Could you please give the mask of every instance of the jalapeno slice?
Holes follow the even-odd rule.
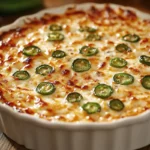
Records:
[[[62,30],[62,26],[55,24],[51,24],[53,25],[50,25],[49,29],[52,31],[61,31]]]
[[[92,56],[97,54],[98,53],[98,49],[93,47],[85,46],[84,46],[80,49],[80,53],[84,56]]]
[[[32,45],[33,46],[28,46],[23,49],[22,53],[27,56],[33,56],[38,55],[41,51],[39,47]]]
[[[87,112],[89,114],[93,114],[101,111],[101,107],[98,103],[94,102],[88,102],[82,106],[83,110]]]
[[[55,87],[52,83],[48,82],[41,82],[37,87],[36,89],[37,93],[41,94],[42,95],[49,95],[55,92]]]
[[[83,100],[83,98],[81,94],[77,92],[73,92],[68,94],[66,99],[67,99],[68,102],[72,103],[77,102],[81,102],[79,101]]]
[[[96,32],[97,30],[97,28],[89,27],[87,27],[86,30],[88,32]]]
[[[141,81],[142,86],[146,89],[150,90],[150,75],[147,75],[143,77]]]
[[[52,67],[48,65],[44,64],[45,65],[41,65],[36,68],[36,74],[39,74],[44,76],[49,74],[53,72],[54,71],[53,67]]]
[[[144,64],[148,66],[150,66],[150,57],[145,55],[141,55],[139,61],[143,64]]]
[[[60,41],[64,40],[64,35],[62,33],[54,32],[53,33],[49,33],[48,36],[48,41]]]
[[[98,84],[94,89],[94,95],[100,98],[104,99],[109,97],[110,96],[111,96],[114,91],[112,87],[108,85],[104,84]]]
[[[120,44],[119,44],[114,48],[119,52],[131,52],[131,48],[126,45],[127,44],[122,43]]]
[[[109,106],[112,110],[119,111],[123,110],[125,106],[124,106],[123,102],[118,99],[114,99],[110,101]]]
[[[81,58],[77,58],[79,59],[74,60],[72,64],[72,69],[76,72],[82,72],[87,71],[91,68],[91,64],[90,64],[89,60]]]
[[[134,77],[131,75],[127,73],[117,73],[119,74],[115,74],[113,78],[114,82],[118,84],[124,85],[128,85],[133,83],[134,81]]]
[[[140,41],[140,37],[138,35],[134,34],[128,34],[124,36],[121,38],[125,41],[134,43]]]
[[[89,27],[82,27],[78,30],[81,32],[85,32],[83,31],[90,32],[96,32],[97,30],[97,28]]]
[[[90,41],[97,41],[101,40],[101,36],[97,34],[89,34],[85,39],[85,40]]]
[[[53,58],[62,58],[66,56],[66,53],[64,51],[60,50],[57,50],[53,52],[52,55]]]
[[[122,68],[126,66],[127,65],[127,61],[125,59],[116,57],[114,59],[113,57],[110,61],[110,65],[113,67],[118,68]]]
[[[22,70],[20,71],[16,71],[13,75],[15,79],[20,80],[26,80],[30,78],[30,74],[26,71]]]

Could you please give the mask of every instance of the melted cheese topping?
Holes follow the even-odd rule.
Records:
[[[114,10],[108,6],[106,7],[100,10],[94,7],[85,12],[83,11],[78,11],[74,9],[69,9],[64,15],[57,15],[45,14],[40,20],[35,19],[21,27],[1,34],[0,47],[0,100],[2,104],[11,106],[14,110],[22,113],[26,113],[51,121],[78,122],[107,122],[130,116],[135,116],[145,111],[150,108],[150,91],[143,88],[140,82],[142,77],[150,74],[150,67],[142,64],[139,61],[139,56],[144,55],[150,55],[150,22],[137,17],[134,12],[120,8]],[[103,83],[112,86],[114,93],[105,100],[94,96],[93,91],[94,87],[99,83]],[[52,24],[57,24],[61,25],[63,29],[60,33],[64,34],[65,38],[63,41],[57,42],[52,42],[48,41],[48,33],[50,33],[49,26]],[[91,69],[82,73],[77,73],[71,69],[72,62],[77,58],[85,58],[89,60],[91,64]],[[114,74],[118,73],[123,72],[131,74],[135,79],[134,83],[130,85],[121,85],[114,83],[113,78]],[[42,82],[50,82],[54,84],[56,88],[55,92],[53,94],[45,96],[41,95],[36,92],[36,86]],[[86,41],[85,39],[89,32],[80,32],[79,29],[82,25],[99,29],[95,32],[103,38],[99,41]],[[101,112],[90,115],[83,110],[81,106],[88,102],[96,102],[100,104],[101,108]],[[22,54],[24,47],[31,45],[35,45],[41,49],[41,53],[36,56],[28,57]],[[79,49],[84,45],[98,48],[98,54],[90,57],[86,57],[79,53]],[[49,75],[43,76],[35,73],[36,68],[43,64],[47,64],[54,67],[55,71]],[[120,57],[125,59],[129,64],[124,68],[115,68],[110,66],[110,59],[116,57]],[[108,105],[111,99],[119,99],[124,103],[125,107],[122,111],[118,112],[110,109]],[[71,92],[78,92],[83,96],[83,100],[78,103],[69,103],[66,99],[67,94]],[[31,77],[27,80],[17,80],[12,76],[14,72],[20,70],[27,70]],[[136,43],[131,43],[122,41],[122,37],[127,34],[136,34],[140,36],[141,40]],[[126,53],[120,53],[115,50],[115,46],[120,43],[126,43],[132,50],[132,52]],[[52,52],[59,49],[65,51],[67,55],[66,57],[59,59],[52,57]]]

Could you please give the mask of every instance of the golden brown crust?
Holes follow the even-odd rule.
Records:
[[[140,80],[143,76],[148,74],[148,67],[140,64],[141,63],[133,64],[138,61],[139,54],[150,54],[150,44],[149,46],[150,36],[146,33],[150,32],[150,22],[146,20],[143,20],[136,15],[136,13],[130,10],[121,8],[115,9],[111,8],[108,4],[103,9],[99,9],[93,6],[87,11],[80,10],[76,10],[76,8],[69,8],[65,14],[59,15],[46,14],[40,19],[35,18],[31,19],[21,27],[5,32],[0,35],[0,99],[1,103],[8,105],[19,112],[38,116],[51,121],[59,121],[72,122],[81,121],[94,122],[109,121],[130,116],[135,116],[145,111],[150,108],[150,92],[140,87]],[[67,94],[74,91],[84,92],[86,101],[90,101],[88,97],[92,98],[94,102],[96,98],[92,94],[93,88],[99,83],[109,83],[112,75],[118,72],[124,72],[124,70],[118,70],[109,66],[110,59],[116,55],[129,61],[129,66],[125,67],[125,72],[128,72],[134,75],[137,80],[135,84],[127,87],[121,87],[117,85],[111,80],[111,85],[115,90],[116,94],[113,95],[105,100],[98,99],[97,101],[102,105],[102,113],[94,115],[89,115],[82,110],[78,103],[68,104],[65,99]],[[85,45],[93,47],[98,47],[99,51],[98,57],[96,56],[87,58],[92,65],[92,67],[89,72],[79,74],[71,70],[71,63],[74,59],[82,56],[78,54],[78,49]],[[127,53],[124,55],[116,53],[113,47],[117,44],[121,42],[121,37],[126,34],[131,33],[131,31],[141,36],[141,40],[137,45],[132,43],[128,44],[135,52],[131,53]],[[49,25],[54,23],[63,24],[63,33],[65,36],[65,40],[60,42],[48,42],[46,38],[49,32]],[[91,25],[98,28],[98,33],[102,36],[102,40],[99,42],[88,42],[84,40],[87,33],[82,33],[78,31],[79,27],[85,26],[87,25]],[[35,89],[38,84],[44,81],[52,82],[56,87],[56,92],[51,96],[44,97],[36,93]],[[109,100],[118,97],[124,102],[126,106],[123,112],[112,112],[107,106]],[[40,65],[45,63],[54,67],[56,70],[47,76],[42,77],[36,74],[35,73],[35,68]],[[23,47],[36,45],[42,49],[43,51],[36,56],[31,57],[27,57],[22,54]],[[25,70],[29,71],[31,75],[31,79],[24,81],[20,81],[12,77],[12,74],[17,70]],[[52,52],[58,49],[63,49],[68,53],[66,59],[55,59],[51,58]],[[130,91],[135,88],[137,91]],[[139,105],[141,102],[142,106]]]

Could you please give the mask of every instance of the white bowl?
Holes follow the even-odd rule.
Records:
[[[150,112],[149,110],[135,117],[130,117],[107,123],[74,123],[50,122],[45,120],[39,119],[29,115],[16,112],[9,107],[3,104],[0,104],[0,127],[1,131],[5,133],[9,137],[18,143],[30,149],[39,150],[131,150],[146,146],[150,143],[150,129],[149,131],[150,123]],[[29,21],[29,18],[35,17],[40,18],[43,14],[48,13],[60,13],[60,14],[64,13],[67,8],[75,5],[73,4],[67,5],[60,7],[45,10],[33,15],[23,17],[19,19],[12,24],[4,27],[0,29],[0,32],[8,31],[8,30],[24,25],[24,20]],[[77,9],[81,9],[86,10],[93,5],[99,8],[104,7],[104,4],[87,3],[81,4],[76,5]],[[149,19],[150,15],[141,12],[135,9],[127,7],[130,9],[136,11],[137,15],[145,19]],[[110,4],[110,6],[114,8],[118,7],[124,7],[118,5]]]

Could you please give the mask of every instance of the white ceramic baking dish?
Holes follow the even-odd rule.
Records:
[[[6,105],[0,104],[0,127],[1,131],[5,133],[9,137],[18,143],[30,149],[39,150],[131,150],[139,148],[150,144],[150,112],[149,110],[142,114],[135,117],[130,117],[116,121],[111,122],[107,123],[75,123],[49,122],[45,120],[39,119],[29,115],[16,112]],[[24,24],[24,20],[35,17],[40,18],[45,13],[55,13],[60,14],[64,12],[69,7],[75,6],[73,4],[64,6],[45,10],[38,13],[34,15],[28,16],[23,17],[19,19],[12,24],[4,27],[0,29],[0,32],[8,31],[9,30],[20,26]],[[88,3],[76,5],[77,9],[81,9],[85,10],[94,5],[99,8],[105,7],[103,4]],[[131,8],[128,8],[136,11],[137,15],[141,17],[146,19],[150,19],[150,15]],[[110,4],[114,8],[118,7],[118,5]]]

